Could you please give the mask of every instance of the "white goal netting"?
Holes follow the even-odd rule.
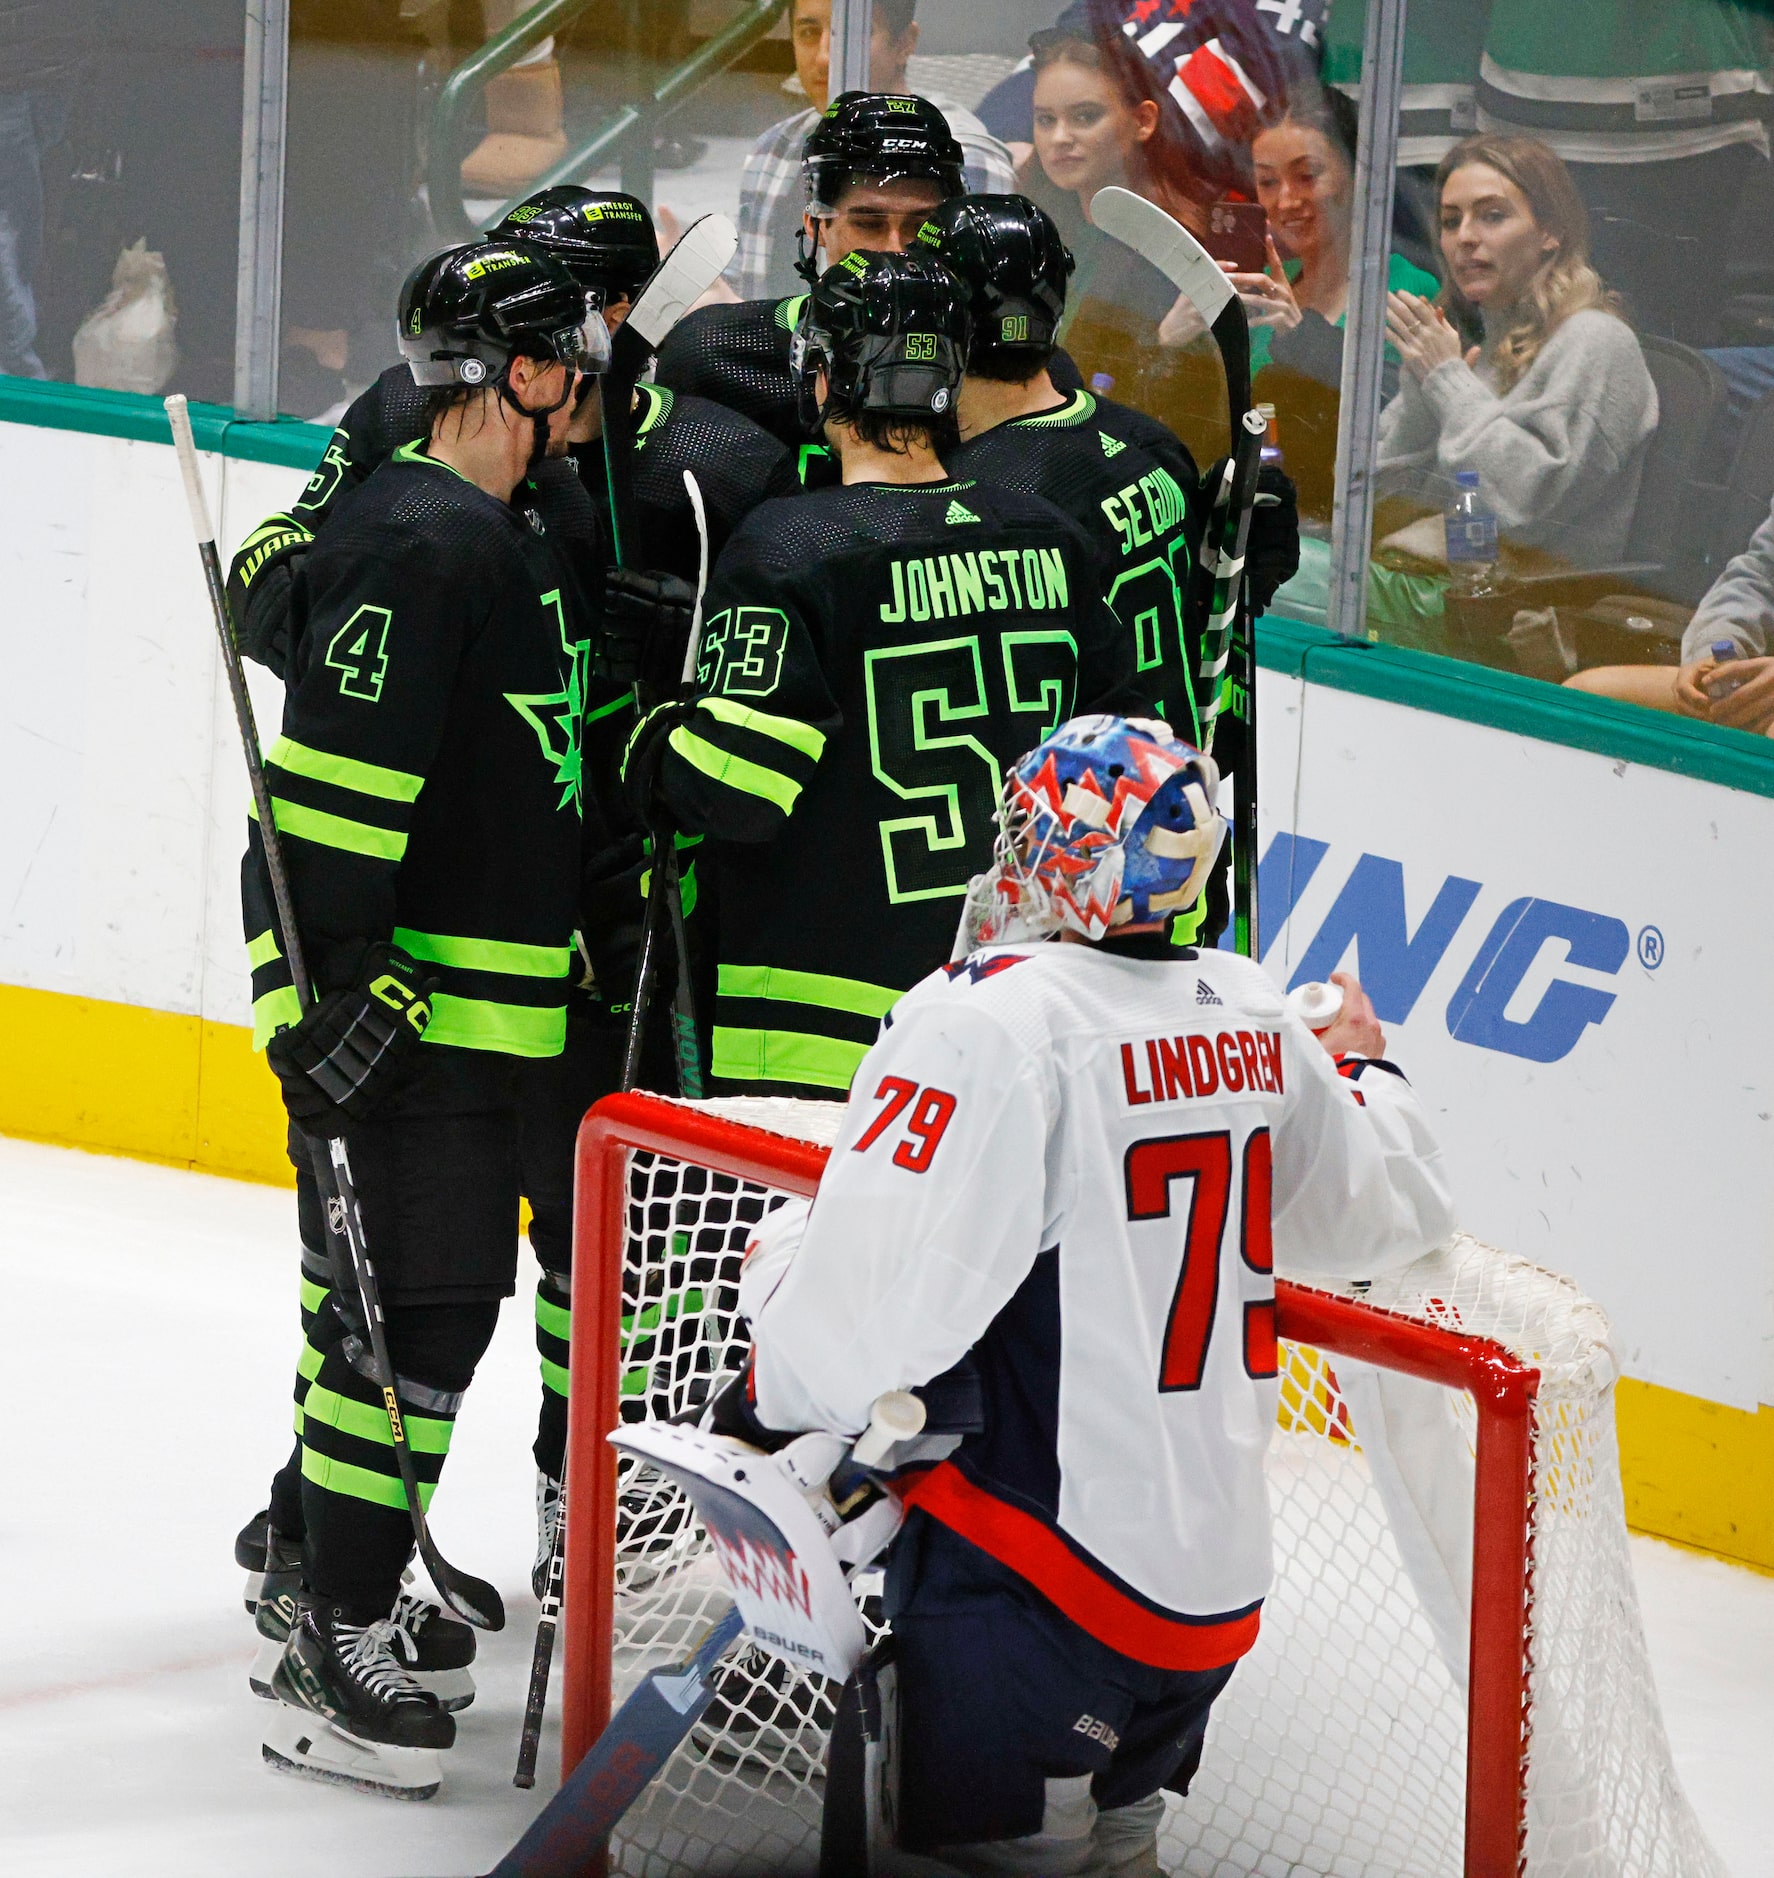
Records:
[[[1258,1642],[1215,1707],[1202,1766],[1187,1801],[1171,1800],[1160,1852],[1165,1871],[1200,1878],[1451,1878],[1463,1872],[1476,1409],[1466,1392],[1298,1344],[1284,1345],[1281,1411],[1268,1459],[1278,1571]],[[1524,1822],[1522,1870],[1534,1878],[1724,1878],[1675,1778],[1645,1648],[1629,1560],[1613,1419],[1614,1368],[1604,1315],[1568,1282],[1463,1236],[1454,1246],[1358,1294],[1445,1339],[1482,1337],[1538,1371],[1530,1491],[1522,1508],[1527,1560],[1525,1772],[1500,1799]],[[611,1868],[641,1878],[686,1874],[789,1874],[814,1871],[830,1686],[754,1652],[730,1660],[714,1705],[621,1828]],[[626,1420],[673,1415],[701,1402],[716,1377],[737,1367],[736,1266],[750,1226],[782,1196],[694,1163],[640,1151],[630,1157],[623,1283],[621,1412]],[[618,1701],[648,1667],[684,1654],[726,1598],[705,1540],[676,1487],[624,1459],[617,1516],[615,1685]],[[697,1108],[801,1141],[830,1142],[841,1105],[737,1099]]]

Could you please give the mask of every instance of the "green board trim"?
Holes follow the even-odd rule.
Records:
[[[13,423],[171,445],[170,429],[161,397],[0,375],[0,423]],[[290,418],[262,424],[238,419],[230,406],[192,402],[189,407],[197,449],[241,460],[255,461],[312,471],[320,462],[332,433],[325,427]]]
[[[1460,662],[1417,650],[1345,639],[1321,627],[1265,614],[1256,628],[1258,664],[1304,681],[1458,719],[1768,797],[1774,797],[1774,739],[1681,718],[1512,673]]]
[[[1259,664],[1311,682],[1774,798],[1774,740],[1659,713],[1510,673],[1453,661],[1415,650],[1341,639],[1324,628],[1275,616],[1264,616],[1257,631]],[[0,421],[171,445],[170,430],[160,397],[0,375]],[[198,449],[241,460],[311,470],[319,464],[332,433],[321,426],[288,418],[261,424],[238,419],[229,406],[193,402],[190,411]]]

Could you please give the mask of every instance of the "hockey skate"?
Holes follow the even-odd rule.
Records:
[[[254,1615],[262,1598],[277,1596],[281,1591],[293,1594],[300,1584],[301,1539],[289,1539],[271,1528],[269,1510],[260,1510],[237,1534],[234,1550],[236,1564],[247,1574],[243,1596],[247,1615]]]
[[[432,1694],[421,1689],[401,1663],[391,1618],[365,1625],[349,1622],[341,1606],[304,1604],[272,1677],[271,1687],[279,1705],[267,1727],[261,1754],[275,1768],[408,1800],[430,1799],[441,1783],[439,1752],[454,1745],[455,1723]]]
[[[460,1622],[433,1602],[404,1591],[398,1597],[390,1617],[392,1652],[420,1689],[434,1695],[445,1712],[456,1713],[472,1704],[476,1691],[468,1667],[476,1657],[477,1641],[472,1627]],[[255,1620],[262,1641],[248,1678],[254,1695],[275,1701],[273,1678],[298,1615],[297,1593],[293,1589],[260,1601]]]
[[[539,1602],[546,1593],[564,1490],[564,1482],[538,1468],[536,1477],[535,1496],[537,1534],[537,1549],[532,1568],[532,1591]]]

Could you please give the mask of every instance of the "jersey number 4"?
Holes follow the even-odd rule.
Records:
[[[1186,1178],[1190,1183],[1184,1253],[1166,1325],[1158,1376],[1160,1393],[1193,1391],[1200,1388],[1217,1312],[1222,1246],[1225,1235],[1232,1173],[1231,1136],[1225,1131],[1141,1139],[1127,1150],[1124,1166],[1128,1220],[1136,1223],[1173,1217],[1173,1182]],[[1264,1279],[1268,1296],[1243,1303],[1243,1365],[1251,1378],[1273,1378],[1278,1372],[1271,1230],[1272,1159],[1269,1130],[1257,1129],[1244,1145],[1239,1243],[1242,1266]]]

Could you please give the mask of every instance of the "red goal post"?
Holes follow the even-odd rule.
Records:
[[[568,1500],[571,1508],[565,1569],[563,1776],[599,1736],[611,1713],[615,1607],[617,1457],[603,1436],[617,1425],[620,1354],[615,1327],[622,1314],[622,1263],[628,1213],[627,1166],[631,1151],[647,1150],[794,1195],[815,1193],[829,1150],[647,1094],[608,1097],[587,1115],[578,1138]],[[1538,1374],[1494,1343],[1415,1322],[1361,1302],[1278,1280],[1278,1330],[1283,1337],[1471,1393],[1478,1409],[1465,1849],[1466,1878],[1505,1878],[1520,1869],[1524,1832],[1524,1735],[1530,1536],[1531,1412]]]

